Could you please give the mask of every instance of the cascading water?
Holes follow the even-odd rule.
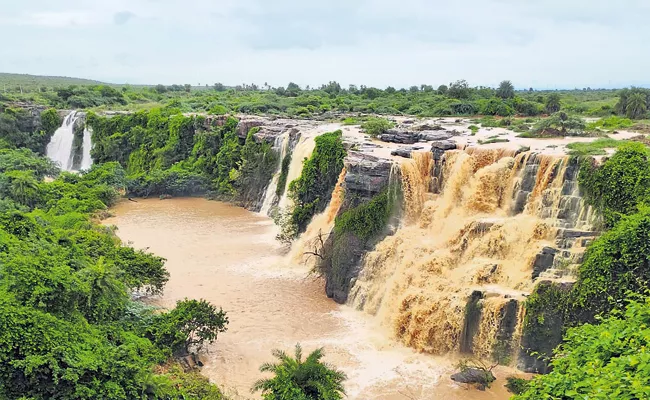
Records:
[[[302,172],[302,168],[304,159],[310,157],[315,147],[315,135],[303,134],[293,151],[292,157],[287,176],[285,189],[279,201],[278,205],[279,209],[285,209],[290,205],[289,201],[290,199],[288,195],[289,184],[294,180],[298,178]]]
[[[60,168],[63,170],[68,171],[72,169],[73,156],[72,151],[74,136],[74,124],[77,119],[77,112],[73,111],[65,117],[61,127],[56,130],[49,143],[46,150],[46,154],[50,159],[59,164]]]
[[[90,168],[92,164],[92,160],[90,152],[92,146],[91,137],[91,133],[89,129],[85,127],[83,135],[83,153],[81,165],[81,170],[86,170]]]
[[[57,129],[46,148],[46,156],[58,164],[63,171],[75,171],[79,169],[86,169],[90,167],[92,163],[90,155],[91,143],[91,133],[86,129],[83,130],[82,146],[82,154],[80,162],[75,163],[75,156],[74,152],[75,142],[75,130],[78,129],[81,116],[77,111],[73,111],[65,117],[61,127]]]
[[[275,138],[273,149],[279,154],[279,159],[278,166],[274,175],[266,190],[260,213],[263,215],[268,215],[273,205],[276,201],[278,197],[276,193],[279,180],[280,179],[282,163],[289,150],[289,141],[290,137],[289,132],[285,132]]]
[[[561,229],[589,230],[594,222],[593,215],[577,192],[577,165],[570,164],[569,158],[488,150],[448,151],[434,167],[430,153],[415,153],[401,164],[402,188],[404,196],[404,222],[396,233],[380,242],[363,259],[360,273],[349,294],[348,304],[372,314],[391,327],[397,339],[418,350],[438,354],[454,351],[465,351],[486,359],[513,360],[521,333],[522,309],[521,304],[534,285],[534,267],[542,250],[557,247]],[[571,259],[574,248],[563,242],[561,256]],[[439,194],[430,193],[436,179],[443,187]],[[477,310],[473,319],[469,317],[473,306]],[[555,264],[542,273],[548,274],[555,268]],[[571,276],[559,276],[564,280],[572,280]]]

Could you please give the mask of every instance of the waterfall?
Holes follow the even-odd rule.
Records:
[[[77,111],[73,111],[65,117],[61,126],[54,133],[46,149],[46,155],[60,166],[61,170],[68,171],[75,171],[77,166],[81,164],[81,169],[88,169],[92,163],[90,155],[91,143],[91,134],[87,129],[83,129],[82,148],[82,153],[81,162],[75,163],[75,154],[74,150],[75,144],[75,130],[78,129],[80,120],[83,118]]]
[[[276,195],[277,188],[281,173],[282,163],[289,150],[289,141],[290,137],[289,132],[285,132],[275,138],[273,149],[279,154],[279,159],[277,168],[275,173],[265,192],[264,198],[260,212],[263,215],[268,215],[278,196]]]
[[[81,164],[81,170],[86,170],[90,168],[92,164],[92,160],[90,152],[92,144],[91,141],[91,134],[90,129],[86,127],[83,134],[83,154]]]
[[[303,134],[293,151],[292,157],[287,176],[285,189],[283,194],[279,201],[278,206],[281,209],[286,209],[290,204],[288,195],[290,182],[301,176],[304,159],[310,157],[315,147],[315,139],[316,135],[311,134]]]
[[[512,362],[520,337],[524,313],[522,304],[539,277],[571,282],[574,278],[566,263],[580,258],[585,242],[578,237],[594,237],[595,214],[580,196],[577,183],[578,163],[566,157],[554,157],[528,153],[516,154],[511,151],[468,149],[448,151],[435,163],[429,152],[416,153],[400,164],[404,214],[402,222],[396,233],[380,241],[362,260],[360,272],[349,293],[348,304],[373,315],[392,329],[394,336],[403,343],[418,350],[436,354],[469,350],[477,357]]]
[[[50,143],[47,145],[46,154],[49,158],[58,164],[62,170],[69,171],[72,169],[73,156],[72,149],[74,138],[74,124],[77,119],[77,112],[73,111],[65,117],[61,127],[57,129],[51,139]]]

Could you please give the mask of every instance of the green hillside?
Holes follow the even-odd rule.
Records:
[[[103,84],[100,81],[78,78],[51,76],[45,76],[22,74],[4,73],[0,73],[0,90],[14,91],[22,89],[24,91],[36,91],[43,87],[62,87],[72,85],[90,85]]]

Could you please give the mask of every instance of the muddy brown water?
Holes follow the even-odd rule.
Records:
[[[450,358],[424,355],[395,343],[388,332],[370,316],[333,302],[325,296],[322,282],[309,276],[307,268],[287,262],[286,251],[274,238],[277,229],[269,218],[223,203],[194,198],[180,198],[167,200],[152,199],[121,202],[112,209],[113,217],[104,222],[108,225],[115,225],[120,238],[138,248],[144,248],[167,259],[166,266],[171,275],[163,296],[150,300],[161,307],[170,307],[183,298],[204,298],[227,311],[230,322],[227,329],[209,349],[205,356],[207,363],[202,372],[234,399],[258,399],[260,394],[251,394],[249,390],[254,381],[263,376],[257,370],[263,362],[272,361],[271,349],[281,349],[291,352],[296,343],[301,343],[305,352],[324,346],[327,361],[347,372],[346,390],[349,399],[443,399],[447,400],[488,399],[502,400],[510,398],[503,384],[510,371],[497,368],[495,373],[499,379],[491,389],[483,392],[456,385],[449,378],[455,361]]]

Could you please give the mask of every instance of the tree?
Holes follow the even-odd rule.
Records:
[[[513,400],[568,399],[647,399],[650,395],[650,298],[642,301],[633,301],[627,307],[623,315],[614,315],[595,325],[588,324],[575,328],[569,329],[551,364],[553,369],[549,374],[538,376],[526,384],[523,393],[514,397]]]
[[[447,94],[448,88],[446,85],[440,85],[437,90],[437,93],[441,95],[443,95]]]
[[[32,207],[36,204],[39,196],[38,183],[31,171],[12,171],[6,174],[10,181],[9,192],[11,199],[20,204]]]
[[[375,137],[386,132],[394,126],[394,124],[388,120],[383,118],[371,118],[361,124],[361,128],[368,134],[373,137]]]
[[[556,93],[552,93],[547,97],[545,105],[546,109],[546,111],[550,114],[560,111],[561,107],[560,99],[560,95]]]
[[[646,115],[647,110],[647,106],[646,97],[643,93],[637,92],[630,95],[627,99],[625,110],[627,117],[633,119],[637,119],[641,118]]]
[[[503,99],[508,99],[513,98],[515,97],[515,93],[513,84],[509,80],[505,80],[500,83],[496,93],[497,97],[499,97]]]
[[[451,84],[447,92],[447,95],[452,98],[461,99],[465,99],[469,98],[470,93],[470,89],[467,81],[463,80],[459,80]]]
[[[199,350],[207,340],[208,344],[216,341],[218,334],[227,331],[228,318],[222,309],[217,310],[216,307],[205,300],[190,300],[177,301],[176,307],[167,315],[173,323],[174,328],[183,334],[185,338],[183,345],[185,352],[189,352],[194,345]]]
[[[222,92],[226,90],[226,87],[221,83],[215,83],[213,86],[214,90],[220,92]]]
[[[310,353],[303,362],[301,345],[296,344],[294,358],[279,350],[273,350],[272,354],[280,362],[274,363],[264,363],[259,370],[264,373],[268,372],[274,374],[272,378],[258,380],[250,390],[254,393],[261,390],[264,400],[335,400],[342,399],[345,394],[343,383],[347,378],[344,373],[321,361],[324,355],[322,347]]]
[[[533,132],[549,135],[557,135],[557,134],[574,136],[582,134],[586,126],[585,121],[578,117],[569,115],[564,112],[558,112],[542,120],[533,127]]]

